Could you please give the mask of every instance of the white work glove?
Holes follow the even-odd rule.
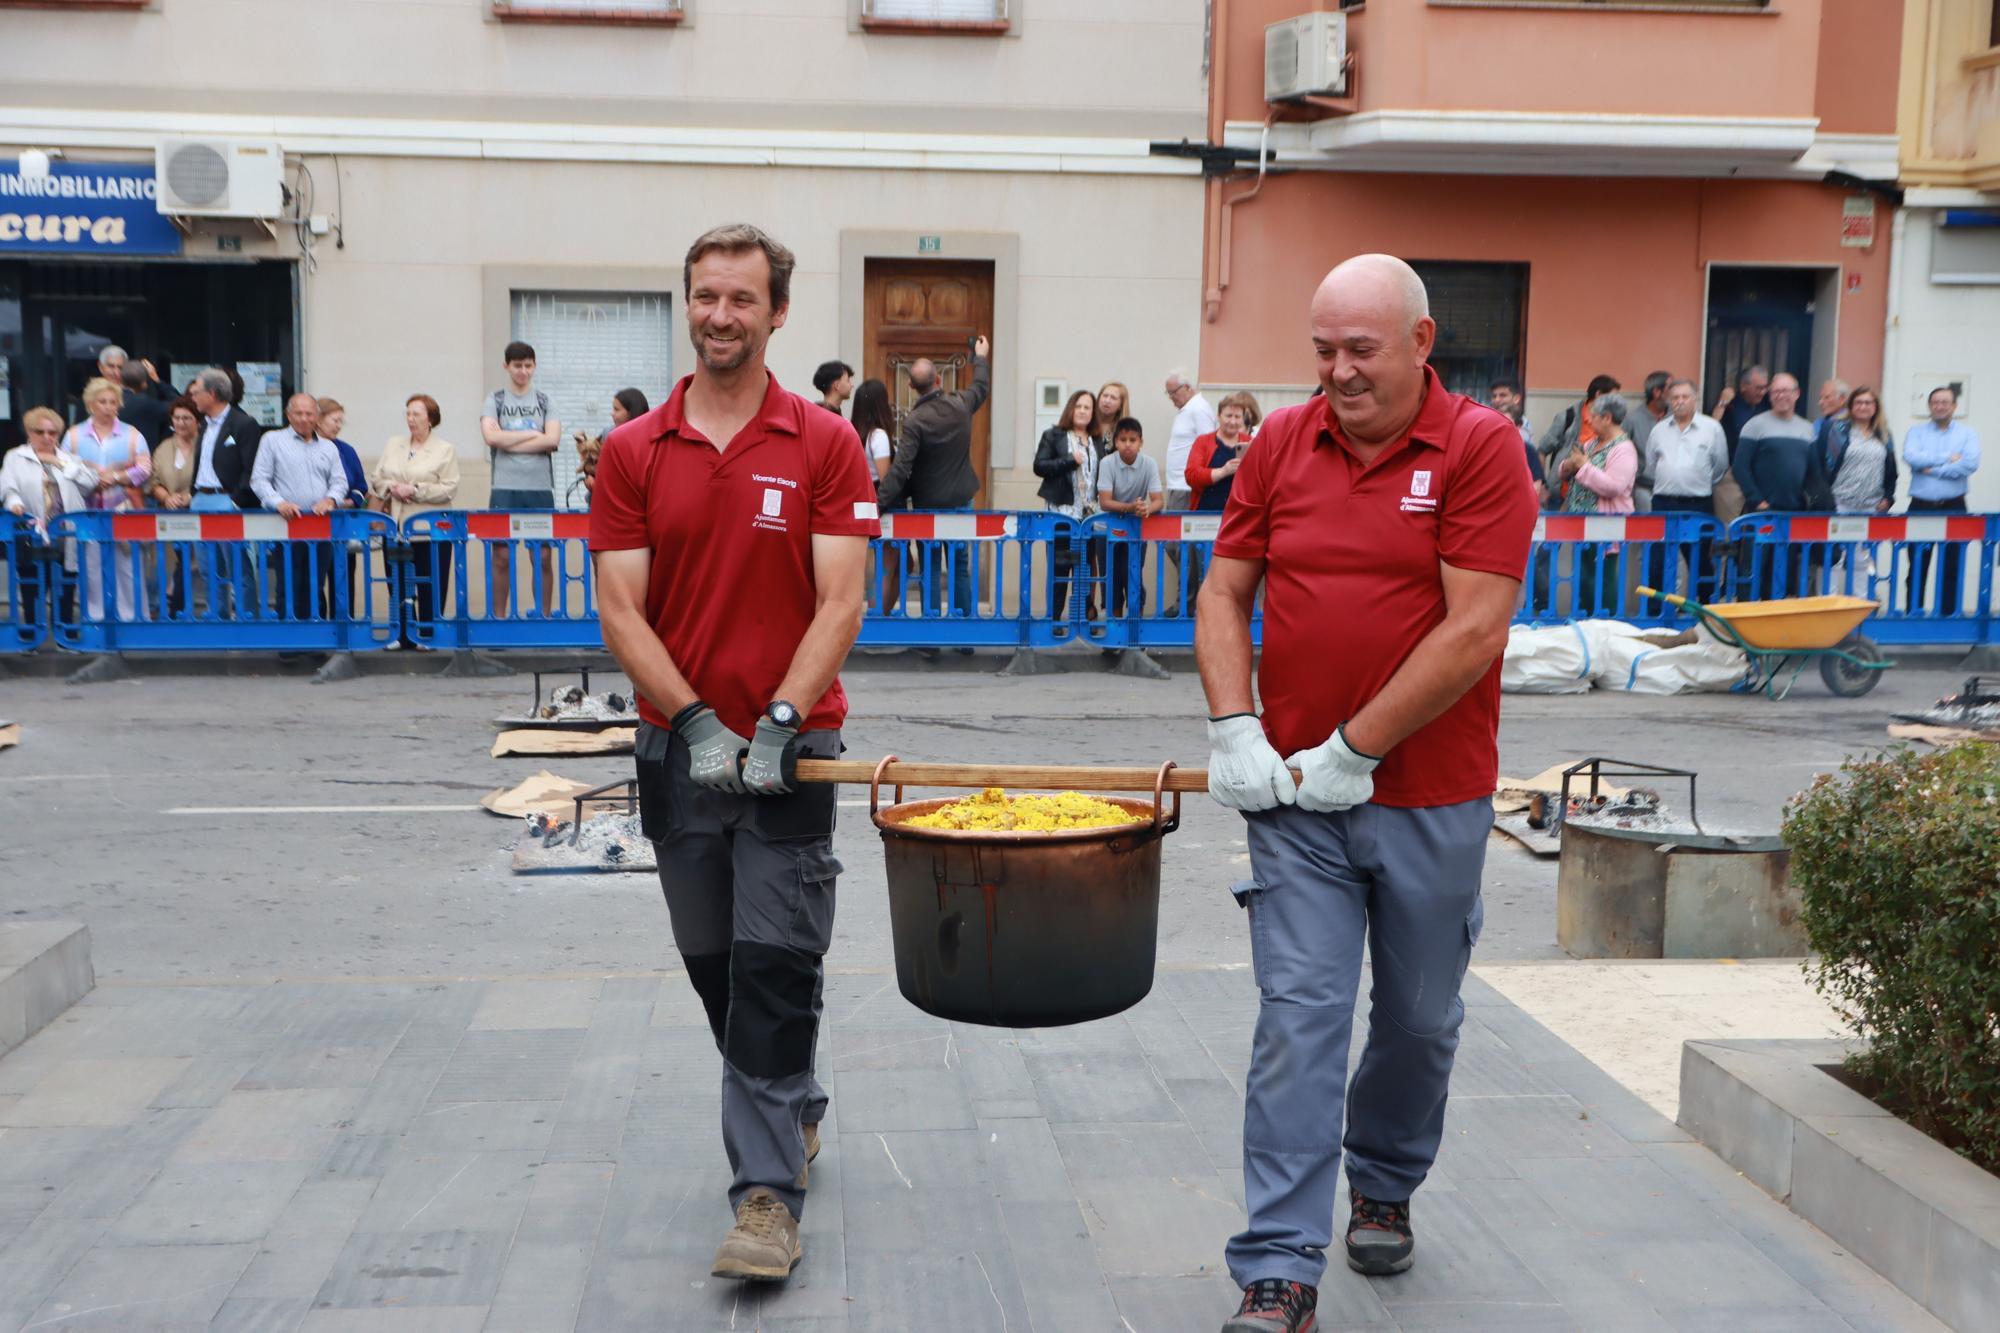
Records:
[[[1295,782],[1266,736],[1256,715],[1244,712],[1208,721],[1208,733],[1211,749],[1209,764],[1209,794],[1221,805],[1244,812],[1256,812],[1294,803],[1298,796]]]
[[[1300,769],[1301,779],[1298,785],[1297,803],[1301,809],[1322,813],[1343,811],[1369,801],[1373,794],[1372,774],[1382,758],[1361,754],[1347,743],[1342,728],[1337,728],[1331,737],[1319,746],[1293,754],[1285,762]]]

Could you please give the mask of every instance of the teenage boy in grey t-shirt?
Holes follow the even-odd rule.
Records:
[[[491,451],[492,467],[489,507],[498,510],[554,509],[553,456],[561,441],[561,423],[553,415],[547,395],[535,388],[536,354],[531,345],[517,340],[508,344],[503,355],[510,384],[490,396],[481,421],[482,436]],[[496,617],[512,616],[511,586],[512,542],[493,549],[491,604]],[[547,616],[553,601],[554,544],[543,542],[540,554],[541,577],[538,601],[543,614]]]
[[[1114,430],[1115,452],[1099,461],[1097,478],[1099,505],[1105,512],[1145,517],[1162,511],[1166,502],[1165,489],[1157,461],[1143,454],[1143,426],[1137,418],[1127,417],[1120,420]],[[1133,614],[1142,613],[1145,595],[1142,581],[1130,577],[1128,547],[1114,555],[1110,563],[1107,609],[1110,615],[1125,616],[1129,583]]]

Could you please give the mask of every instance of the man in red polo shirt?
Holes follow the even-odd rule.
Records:
[[[1483,918],[1480,881],[1497,771],[1499,664],[1528,556],[1536,505],[1517,430],[1503,416],[1447,390],[1426,364],[1436,333],[1420,278],[1398,258],[1366,254],[1334,268],[1313,298],[1309,324],[1325,398],[1272,413],[1236,479],[1198,607],[1197,652],[1211,714],[1211,795],[1246,814],[1253,879],[1236,890],[1249,909],[1261,1004],[1247,1086],[1244,1145],[1247,1227],[1227,1245],[1228,1266],[1246,1295],[1224,1333],[1288,1333],[1311,1328],[1332,1227],[1343,1141],[1353,1210],[1345,1237],[1349,1266],[1370,1276],[1404,1271],[1413,1260],[1409,1199],[1436,1157],[1462,1010],[1458,990]],[[1364,941],[1374,962],[1367,1044],[1351,1082],[1347,1056]],[[1259,583],[1266,585],[1259,718],[1252,700],[1250,619]]]
[[[866,545],[879,531],[872,480],[852,426],[779,385],[764,367],[767,340],[786,320],[793,254],[756,227],[717,227],[693,243],[684,265],[684,293],[697,366],[660,407],[617,428],[603,447],[592,502],[590,539],[604,641],[641,695],[636,759],[643,831],[654,842],[674,938],[723,1056],[722,1118],[735,1220],[712,1265],[715,1276],[768,1280],[786,1277],[799,1258],[798,1222],[827,1099],[811,1071],[839,864],[830,851],[836,788],[787,784],[785,756],[835,757],[848,704],[836,672],[861,630]]]

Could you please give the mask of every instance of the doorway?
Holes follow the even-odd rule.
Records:
[[[864,340],[862,378],[881,378],[889,388],[898,426],[915,400],[908,383],[908,367],[920,358],[929,358],[936,364],[939,388],[950,393],[971,385],[973,337],[993,331],[995,270],[993,261],[869,259],[865,262],[863,321]],[[981,484],[973,507],[986,509],[990,493],[991,408],[972,415],[971,461]]]
[[[1740,372],[1754,365],[1794,375],[1801,387],[1803,408],[1811,406],[1815,385],[1834,374],[1840,268],[1815,266],[1744,266],[1716,264],[1709,271],[1703,401],[1712,404],[1723,389],[1734,385]]]

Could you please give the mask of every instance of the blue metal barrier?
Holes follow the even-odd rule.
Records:
[[[1687,628],[1693,620],[1686,612],[1657,599],[1640,597],[1635,590],[1641,585],[1707,602],[1716,584],[1723,528],[1712,516],[1671,513],[1620,515],[1551,514],[1538,517],[1515,624],[1537,624],[1598,617],[1648,627]]]
[[[1993,642],[1993,586],[1996,540],[2000,538],[2000,515],[1978,514],[1840,515],[1759,513],[1741,517],[1730,526],[1731,569],[1727,590],[1729,599],[1741,601],[1830,594],[1861,596],[1880,602],[1880,607],[1861,631],[1882,644],[1981,645]]]
[[[0,569],[4,569],[4,579],[0,579],[0,591],[5,593],[7,616],[0,624],[0,654],[32,652],[48,640],[51,626],[51,585],[55,580],[55,567],[60,564],[62,547],[49,545],[35,520],[0,511]]]
[[[882,516],[883,537],[870,544],[867,593],[868,610],[859,641],[863,646],[1028,648],[1040,637],[1049,647],[1066,638],[1067,618],[1056,614],[1057,554],[1074,550],[1074,521],[1049,513],[898,512]]]
[[[396,527],[384,514],[348,511],[289,519],[273,513],[139,512],[65,514],[50,527],[51,542],[75,542],[75,569],[57,566],[55,640],[64,649],[94,653],[132,651],[351,651],[381,649],[397,635],[393,569],[376,563],[374,552],[395,547]]]
[[[1,652],[24,653],[51,641],[66,651],[364,650],[384,647],[403,634],[438,648],[595,648],[601,645],[585,514],[442,511],[410,518],[399,532],[384,515],[343,511],[323,518],[143,511],[63,515],[43,541],[31,522],[0,513]],[[1545,515],[1538,520],[1517,623],[1601,617],[1650,626],[1686,626],[1686,614],[1635,594],[1641,583],[1711,602],[1846,592],[1883,603],[1865,631],[1885,644],[1977,645],[1994,642],[1993,584],[2000,515],[1750,515],[1725,530],[1707,515]],[[884,537],[871,544],[862,646],[1053,649],[1081,642],[1104,649],[1185,649],[1193,645],[1193,606],[1219,524],[1218,514],[1097,515],[1081,524],[1055,513],[901,512],[884,517]],[[501,561],[512,574],[506,596],[494,605]],[[1261,602],[1251,632],[1261,642]]]
[[[410,636],[418,643],[442,649],[601,648],[593,570],[588,548],[589,514],[563,511],[439,511],[411,517],[404,522],[404,617]]]
[[[1080,637],[1104,649],[1188,649],[1193,646],[1195,601],[1209,564],[1222,516],[1216,513],[1176,512],[1138,518],[1132,515],[1098,514],[1084,524],[1085,543],[1102,553],[1102,573],[1091,582],[1095,603],[1103,608],[1103,618],[1083,624]],[[1262,642],[1261,600],[1251,623],[1253,642]]]

